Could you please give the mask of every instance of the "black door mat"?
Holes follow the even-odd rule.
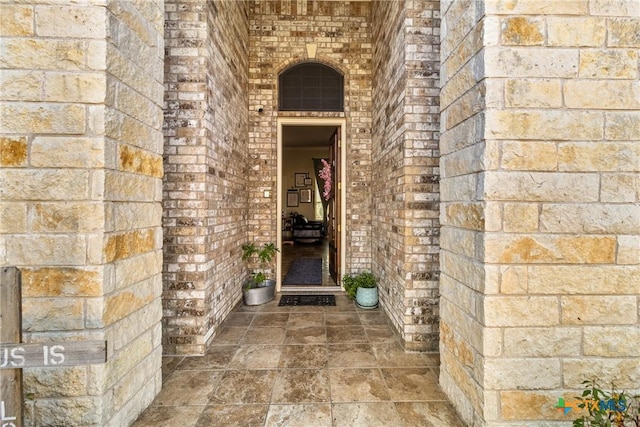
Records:
[[[335,295],[282,295],[279,301],[278,306],[307,306],[311,305],[316,306],[335,306],[336,304]]]

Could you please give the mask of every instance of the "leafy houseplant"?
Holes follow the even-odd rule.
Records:
[[[370,271],[364,271],[354,275],[344,275],[342,279],[342,283],[349,298],[356,300],[356,304],[361,308],[375,308],[378,304],[378,280]]]
[[[243,254],[241,259],[246,260],[257,259],[260,268],[255,270],[250,277],[245,283],[243,287],[243,292],[244,300],[247,305],[257,305],[265,303],[273,299],[275,295],[275,280],[269,279],[266,273],[267,269],[273,258],[279,250],[273,243],[267,243],[262,246],[257,246],[253,243],[242,245]]]
[[[573,427],[640,427],[640,396],[631,395],[624,392],[616,391],[613,385],[611,392],[602,390],[596,380],[583,381],[585,388],[581,397],[577,397],[578,402],[580,402],[577,406],[584,410],[581,416],[573,421]]]

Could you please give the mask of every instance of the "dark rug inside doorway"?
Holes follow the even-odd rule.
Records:
[[[322,285],[322,258],[297,258],[292,263],[288,270],[287,274],[282,283],[284,285],[296,286],[301,285]]]
[[[307,306],[311,305],[320,306],[335,306],[336,304],[335,295],[282,295],[278,304],[278,306]]]

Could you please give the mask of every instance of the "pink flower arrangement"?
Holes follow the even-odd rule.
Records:
[[[331,198],[332,182],[332,176],[331,165],[324,159],[322,159],[323,168],[319,172],[319,177],[323,179],[324,184],[323,191],[323,197],[326,202]]]

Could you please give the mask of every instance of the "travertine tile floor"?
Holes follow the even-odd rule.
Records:
[[[335,307],[278,307],[279,294],[271,303],[260,306],[240,306],[231,314],[205,356],[199,357],[165,357],[163,367],[163,390],[133,426],[137,427],[286,426],[312,427],[317,426],[463,426],[438,385],[438,354],[405,353],[381,309],[362,310],[340,293]]]

